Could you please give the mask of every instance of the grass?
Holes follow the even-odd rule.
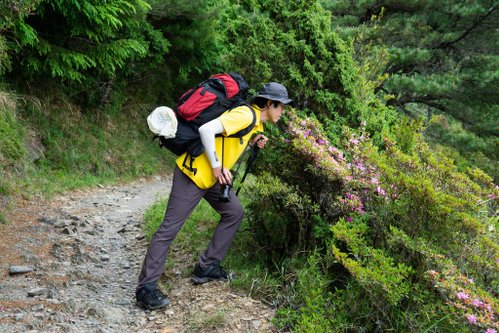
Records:
[[[185,319],[186,323],[186,328],[182,332],[188,333],[189,332],[207,332],[216,330],[217,332],[222,327],[226,326],[227,322],[225,316],[225,309],[219,309],[213,313],[196,312],[189,316]]]
[[[5,109],[0,113],[1,149],[0,164],[9,171],[10,177],[16,184],[48,195],[77,187],[93,185],[160,173],[171,168],[174,156],[166,150],[160,149],[156,143],[151,142],[152,135],[147,127],[146,118],[148,110],[128,109],[114,115],[99,113],[84,113],[70,106],[40,106],[29,104],[20,109]],[[45,149],[43,156],[34,162],[29,160],[23,142],[28,135],[35,138]],[[16,113],[22,113],[22,118],[16,115]]]
[[[151,141],[152,135],[147,126],[146,118],[149,111],[141,107],[130,107],[114,114],[107,114],[103,111],[83,112],[74,106],[63,101],[58,104],[37,100],[21,99],[0,89],[0,210],[4,213],[0,219],[5,222],[5,212],[10,208],[5,204],[20,196],[28,199],[34,195],[49,197],[72,189],[128,181],[144,176],[160,174],[171,171],[173,165],[174,155]],[[45,149],[41,158],[34,160],[30,157],[25,145],[29,136]]]

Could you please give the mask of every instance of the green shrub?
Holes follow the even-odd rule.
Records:
[[[353,288],[360,306],[350,309],[349,316],[337,315],[330,323],[322,322],[318,326],[330,325],[331,331],[336,331],[333,320],[343,321],[341,325],[367,331],[380,330],[445,332],[475,330],[497,327],[497,304],[499,247],[497,214],[499,190],[487,175],[476,169],[461,174],[450,159],[432,151],[422,137],[422,131],[417,123],[401,122],[385,140],[383,150],[376,148],[366,133],[345,129],[341,149],[330,144],[317,120],[290,116],[288,127],[289,142],[281,141],[273,155],[275,161],[267,158],[265,168],[272,176],[266,174],[255,190],[252,217],[262,232],[254,232],[255,243],[262,247],[294,251],[288,255],[311,254],[316,246],[321,250],[322,256],[330,255],[336,259],[336,265],[320,268],[325,280],[333,281],[341,275],[344,283],[332,283],[320,294],[328,299],[323,304],[335,303],[336,294],[345,297],[345,287]],[[297,331],[310,329],[315,317],[305,313],[323,313],[315,308],[317,304],[307,303],[307,293],[294,299],[291,309],[296,309],[298,317],[290,316]],[[310,237],[300,237],[304,230],[321,230],[306,234]],[[270,250],[267,254],[274,260],[280,259]],[[294,237],[288,237],[288,230],[294,230]],[[325,231],[325,225],[331,225],[330,232]]]
[[[15,103],[12,98],[6,92],[0,92],[0,163],[5,166],[12,165],[23,158],[26,152],[24,147],[23,140],[22,129],[16,117],[15,108]]]

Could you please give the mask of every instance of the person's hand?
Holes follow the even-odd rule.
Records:
[[[231,185],[232,183],[232,176],[230,170],[221,167],[217,167],[212,169],[213,170],[213,174],[215,178],[220,184],[225,185]]]
[[[258,148],[262,149],[263,148],[264,148],[268,141],[268,139],[265,135],[260,133],[261,134],[257,134],[251,141],[251,144],[249,145],[253,146],[256,144]]]

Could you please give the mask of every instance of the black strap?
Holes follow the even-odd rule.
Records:
[[[193,168],[193,166],[194,156],[193,158],[190,154],[186,154],[183,162],[182,165],[185,168],[189,171],[195,174],[196,176],[197,170],[197,168]],[[188,167],[186,163],[188,155],[190,158],[190,164]]]
[[[251,170],[254,162],[256,160],[259,149],[256,142],[255,143],[251,148],[251,154],[248,159],[244,175],[239,184],[239,186],[236,192],[237,197],[242,187],[243,182],[244,182],[247,175]]]
[[[222,176],[225,178],[223,174],[224,164],[224,141],[225,143],[224,139],[225,139],[222,135],[222,155],[221,168]]]

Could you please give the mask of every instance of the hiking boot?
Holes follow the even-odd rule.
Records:
[[[138,306],[148,310],[153,310],[162,308],[169,305],[169,301],[156,286],[149,286],[145,286],[140,288],[136,290],[136,303]]]
[[[203,270],[197,262],[193,273],[191,279],[195,284],[202,284],[211,281],[227,281],[233,277],[226,272],[220,265],[220,261],[216,261]]]

